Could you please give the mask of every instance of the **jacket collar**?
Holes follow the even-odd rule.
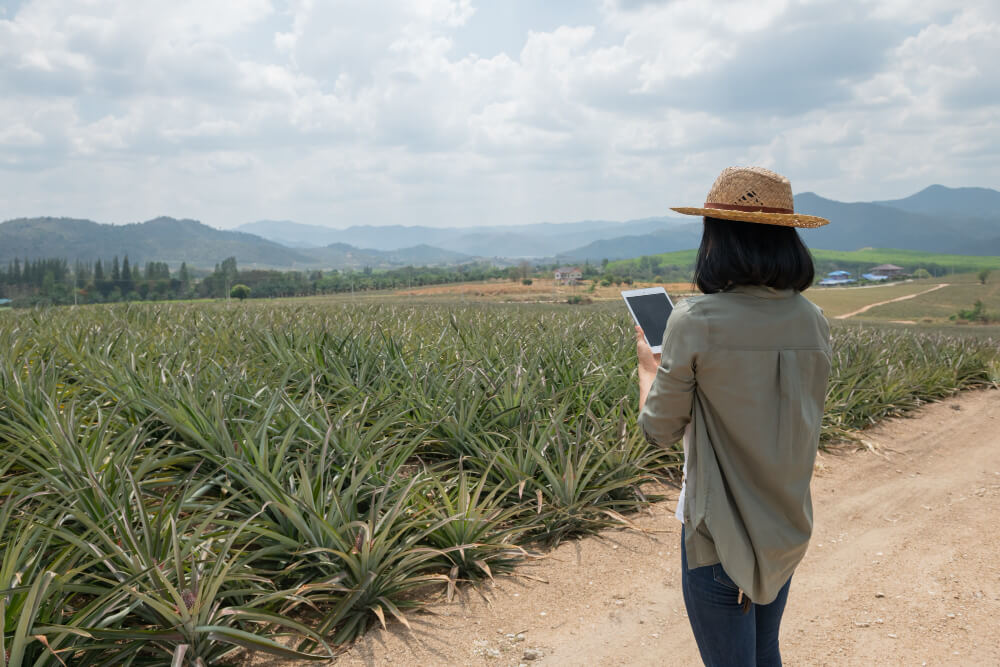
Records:
[[[771,287],[760,285],[737,285],[725,291],[732,293],[740,293],[760,298],[777,299],[787,298],[795,295],[796,293],[794,289],[779,290]]]

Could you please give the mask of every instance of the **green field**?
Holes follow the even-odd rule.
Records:
[[[810,249],[818,265],[835,265],[841,268],[867,268],[881,264],[896,264],[911,271],[922,267],[936,274],[943,274],[973,272],[983,269],[1000,270],[1000,256],[975,256],[942,254],[917,251],[889,249],[871,249],[852,251],[842,251]],[[695,249],[655,255],[663,265],[672,266],[693,267],[697,252]],[[607,268],[611,273],[627,274],[630,267],[637,267],[639,260],[635,258],[610,262]]]
[[[859,266],[885,264],[895,264],[911,270],[922,267],[934,273],[933,268],[940,268],[944,274],[974,272],[984,269],[995,270],[1000,269],[1000,257],[990,256],[951,255],[908,250],[886,249],[865,249],[854,251],[838,251],[813,249],[812,253],[818,262],[836,262],[846,266],[853,265]]]
[[[680,453],[653,447],[637,431],[635,350],[631,323],[620,304],[560,305],[350,303],[318,300],[283,302],[119,305],[1,312],[0,320],[0,589],[3,647],[12,664],[56,665],[90,665],[218,663],[238,649],[261,649],[292,658],[292,650],[324,656],[374,625],[402,618],[434,594],[451,595],[457,586],[510,572],[526,553],[611,525],[629,525],[629,514],[647,502],[652,480],[675,473]],[[1000,379],[997,340],[841,325],[834,328],[834,362],[822,435],[824,443],[961,389],[984,386]]]

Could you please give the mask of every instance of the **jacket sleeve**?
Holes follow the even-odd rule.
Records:
[[[707,326],[692,311],[688,300],[677,306],[668,320],[662,347],[661,364],[658,369],[644,407],[637,421],[649,441],[667,448],[680,440],[691,417],[693,400],[696,383],[696,367],[699,351],[705,347],[707,336]]]

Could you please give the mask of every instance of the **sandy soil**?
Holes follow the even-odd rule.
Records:
[[[915,417],[890,421],[863,434],[868,450],[821,455],[814,480],[815,531],[808,554],[795,574],[782,631],[782,651],[786,665],[1000,665],[1000,541],[996,529],[1000,516],[1000,391],[973,392],[922,409]],[[685,614],[680,587],[679,523],[672,517],[675,491],[669,501],[659,503],[637,523],[647,532],[615,531],[566,544],[521,571],[534,578],[505,578],[478,591],[466,590],[461,601],[433,605],[427,614],[413,615],[411,632],[394,622],[387,631],[371,632],[333,665],[700,665],[700,660]]]
[[[948,286],[948,283],[943,283],[926,290],[916,293],[895,298],[870,304],[854,311],[836,316],[836,319],[846,319],[863,313],[876,307],[896,302],[912,299]]]

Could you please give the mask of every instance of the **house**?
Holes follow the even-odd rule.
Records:
[[[849,284],[857,281],[849,276],[852,275],[847,271],[839,270],[828,273],[827,277],[821,280],[818,284],[822,286],[829,286]]]
[[[888,280],[888,276],[879,274],[870,273],[866,273],[861,276],[866,280],[874,282],[878,282]]]
[[[891,264],[883,264],[870,269],[869,273],[876,275],[882,275],[888,277],[886,278],[898,277],[902,275],[904,271],[903,267],[898,266]]]
[[[554,278],[557,283],[570,284],[570,285],[575,284],[582,279],[582,272],[580,268],[576,267],[569,267],[565,266],[556,269],[554,273]]]
[[[11,302],[11,300],[9,299],[4,298],[0,298],[0,307],[8,306]]]

